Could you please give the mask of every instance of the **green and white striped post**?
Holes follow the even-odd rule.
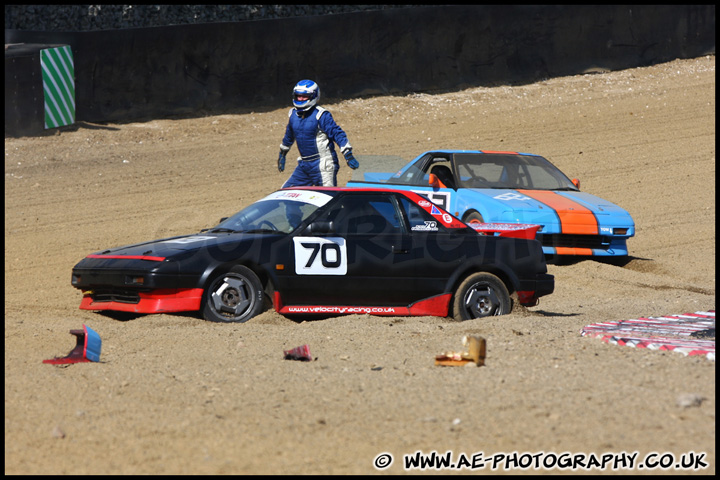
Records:
[[[73,124],[75,120],[75,91],[73,55],[70,46],[59,47],[41,50],[40,54],[41,68],[43,80],[45,119],[45,129]]]

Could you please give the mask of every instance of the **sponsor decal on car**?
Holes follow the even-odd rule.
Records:
[[[413,232],[414,231],[438,231],[437,224],[436,222],[432,221],[425,221],[423,225],[417,225],[412,227]]]
[[[201,242],[214,239],[214,237],[208,236],[190,236],[186,237],[171,239],[167,240],[161,243],[163,243],[191,244],[192,243]]]
[[[410,190],[413,192],[427,199],[431,202],[437,205],[446,210],[448,210],[450,205],[451,195],[449,192],[421,190]],[[430,205],[418,202],[424,209]]]
[[[344,314],[391,314],[405,312],[408,308],[382,307],[355,307],[349,306],[345,307],[333,306],[290,306],[285,309],[287,313],[306,313],[316,314],[321,313]]]
[[[334,197],[320,192],[313,191],[293,190],[281,190],[268,195],[259,201],[262,201],[278,199],[293,200],[301,202],[313,204],[319,207],[324,205]]]
[[[508,201],[519,200],[517,201],[526,200],[530,200],[531,198],[527,196],[514,192],[506,192],[495,196],[492,198],[499,200]]]

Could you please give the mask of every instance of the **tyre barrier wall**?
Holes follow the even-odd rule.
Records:
[[[31,133],[74,124],[75,120],[75,102],[74,69],[72,51],[69,45],[46,45],[24,44],[15,46],[6,47],[5,60],[5,112],[6,132]]]
[[[300,79],[311,78],[322,86],[324,102],[350,97],[438,91],[524,82],[594,71],[617,70],[715,53],[715,5],[593,5],[515,6],[423,7],[277,19],[79,32],[43,32],[6,30],[6,135],[37,133],[39,106],[27,97],[38,98],[39,69],[18,58],[8,64],[13,44],[70,45],[74,59],[77,121],[125,122],[180,115],[194,115],[290,106],[292,86]],[[16,107],[8,110],[9,98]]]

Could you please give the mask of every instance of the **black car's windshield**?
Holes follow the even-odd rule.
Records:
[[[537,189],[542,190],[577,190],[577,188],[568,177],[543,157],[535,155],[518,154],[466,153],[456,153],[454,157],[459,186],[463,188]]]
[[[314,191],[292,190],[280,190],[254,203],[232,216],[224,220],[214,228],[209,229],[210,233],[229,232],[238,232],[253,233],[268,232],[289,233],[293,231],[306,219],[320,207],[333,198],[329,195]]]

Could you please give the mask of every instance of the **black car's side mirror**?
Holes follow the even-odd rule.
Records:
[[[309,225],[305,230],[305,233],[310,234],[330,234],[335,233],[334,223],[331,221],[316,220]]]

